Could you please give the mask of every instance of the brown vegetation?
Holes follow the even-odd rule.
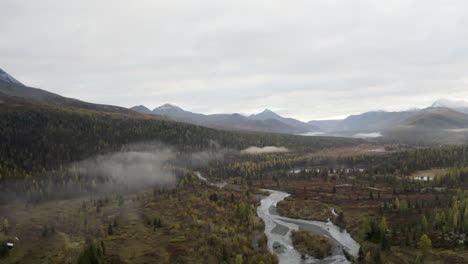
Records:
[[[303,256],[308,255],[315,257],[319,259],[322,259],[332,254],[332,245],[328,238],[320,235],[310,233],[306,231],[300,230],[297,231],[293,230],[292,234],[292,238],[293,244],[296,250],[300,252]]]

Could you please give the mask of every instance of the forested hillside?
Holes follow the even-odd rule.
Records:
[[[158,141],[183,151],[190,151],[201,150],[221,146],[226,148],[241,149],[251,146],[285,146],[298,151],[313,151],[328,147],[358,144],[362,140],[326,137],[307,137],[279,134],[217,130],[178,122],[113,113],[108,113],[90,110],[33,104],[19,99],[3,95],[0,99],[0,178],[22,177],[29,173],[56,168],[61,165],[65,165],[72,161],[80,160],[96,154],[119,150],[126,144],[145,141]]]
[[[37,103],[44,104],[59,106],[80,108],[100,111],[109,112],[121,113],[133,115],[140,115],[138,112],[122,107],[110,105],[96,104],[83,101],[72,98],[65,97],[60,95],[49,92],[41,89],[25,86],[19,83],[4,83],[0,82],[0,93],[9,96],[18,98]]]

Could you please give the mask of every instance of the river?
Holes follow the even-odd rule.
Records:
[[[343,252],[343,249],[355,258],[357,257],[360,246],[357,242],[353,240],[349,233],[345,230],[341,230],[338,226],[334,225],[331,221],[325,222],[295,219],[278,215],[276,211],[276,204],[291,194],[285,192],[273,190],[265,190],[271,193],[261,200],[261,204],[257,209],[258,216],[263,219],[265,226],[265,233],[268,239],[268,246],[269,250],[278,256],[280,264],[293,264],[298,263],[302,264],[317,263],[350,263],[346,258]],[[333,245],[333,251],[332,255],[321,260],[309,256],[305,259],[301,258],[301,254],[294,249],[291,238],[291,231],[300,229],[299,228],[313,233],[323,235],[330,238]]]

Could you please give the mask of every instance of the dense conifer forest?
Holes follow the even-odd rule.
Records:
[[[359,144],[363,140],[328,137],[307,137],[279,134],[219,130],[167,120],[142,116],[132,116],[123,114],[107,113],[89,110],[30,104],[26,103],[18,107],[0,106],[0,155],[1,159],[0,170],[0,179],[7,178],[21,178],[30,173],[53,169],[66,165],[73,161],[81,160],[97,154],[121,150],[127,145],[132,143],[153,141],[160,142],[184,152],[196,151],[216,148],[220,146],[239,150],[252,146],[285,146],[298,151],[314,151],[325,148],[339,146],[347,146]]]

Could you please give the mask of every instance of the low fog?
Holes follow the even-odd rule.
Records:
[[[262,147],[258,147],[252,146],[248,148],[241,151],[241,153],[246,154],[255,154],[272,153],[285,152],[289,152],[289,150],[285,147],[268,146]]]
[[[165,163],[174,157],[174,153],[168,149],[149,152],[138,152],[134,151],[113,153],[99,156],[73,164],[78,173],[93,176],[97,176],[108,177],[118,183],[124,184],[130,187],[135,187],[149,185],[160,185],[171,186],[176,183],[176,177],[168,170],[163,169]]]

